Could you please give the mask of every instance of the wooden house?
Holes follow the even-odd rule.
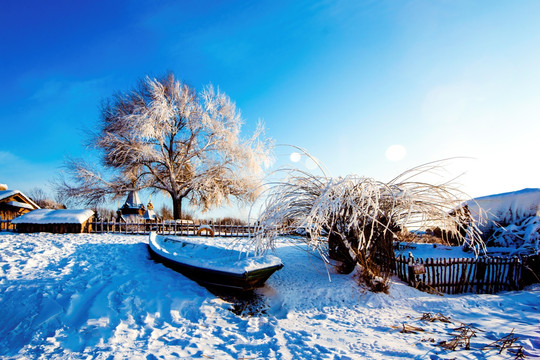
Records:
[[[35,202],[18,190],[8,190],[6,185],[0,184],[0,221],[0,230],[7,230],[10,225],[6,220],[11,220],[21,215],[40,208]]]
[[[57,210],[51,209],[39,209],[27,213],[13,220],[12,223],[16,226],[16,230],[23,233],[38,232],[65,233],[86,233],[91,232],[94,213],[92,210],[85,210],[61,209]]]

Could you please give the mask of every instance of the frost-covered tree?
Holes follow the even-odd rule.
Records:
[[[41,208],[44,209],[64,209],[67,207],[59,201],[54,200],[50,198],[46,191],[41,188],[36,187],[32,189],[26,194]]]
[[[87,204],[97,203],[110,196],[119,196],[131,189],[151,189],[169,194],[172,200],[174,218],[180,218],[183,199],[189,199],[192,204],[205,210],[220,205],[231,197],[248,201],[254,199],[260,184],[263,167],[270,159],[270,141],[261,139],[263,130],[261,124],[249,139],[241,139],[240,134],[242,120],[239,111],[226,94],[207,85],[200,94],[191,87],[175,78],[173,73],[159,79],[146,78],[134,90],[115,94],[102,105],[100,126],[89,143],[99,151],[101,163],[110,176],[104,176],[86,162],[78,160],[68,162],[68,168],[76,185],[63,180],[60,187],[71,196],[82,198]]]
[[[461,221],[466,211],[461,205],[466,196],[460,191],[449,183],[432,184],[419,180],[420,175],[436,171],[440,167],[440,163],[432,163],[412,169],[387,182],[354,175],[343,177],[318,176],[297,170],[291,170],[284,181],[273,186],[258,220],[259,228],[254,239],[258,248],[263,250],[273,246],[273,241],[281,234],[295,231],[304,234],[306,244],[320,253],[325,260],[329,257],[340,261],[339,272],[349,273],[356,267],[360,269],[361,278],[372,290],[385,290],[389,273],[387,267],[388,261],[394,258],[393,241],[398,232],[407,226],[424,227],[428,225],[436,224],[454,233],[457,240],[476,249],[476,245],[484,246],[479,231],[474,224],[468,226]]]

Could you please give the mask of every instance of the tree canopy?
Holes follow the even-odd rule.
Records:
[[[199,207],[204,211],[228,201],[230,197],[251,202],[257,195],[264,167],[271,161],[271,141],[262,138],[263,126],[259,123],[253,135],[246,139],[241,138],[240,133],[243,122],[235,105],[226,94],[208,85],[199,93],[193,88],[177,79],[171,73],[160,79],[146,77],[134,90],[117,93],[103,103],[101,109],[101,120],[89,143],[99,154],[100,163],[109,176],[102,175],[95,167],[79,159],[71,160],[67,165],[72,182],[63,179],[59,185],[67,194],[78,198],[88,204],[96,204],[110,197],[120,196],[131,189],[150,189],[167,193],[172,198],[174,218],[180,218],[183,198],[189,199],[191,204]]]

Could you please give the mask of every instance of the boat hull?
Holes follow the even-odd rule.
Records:
[[[153,260],[159,262],[168,267],[176,271],[206,287],[225,289],[237,291],[249,291],[263,286],[268,278],[276,271],[282,268],[282,264],[270,266],[258,269],[247,271],[240,274],[231,272],[205,268],[184,263],[180,260],[172,259],[166,256],[150,241],[148,245],[149,252]]]

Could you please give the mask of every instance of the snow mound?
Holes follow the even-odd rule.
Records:
[[[496,222],[502,225],[506,225],[531,216],[536,216],[540,215],[540,189],[534,188],[529,188],[518,191],[505,193],[476,198],[465,203],[467,204],[473,218],[478,221],[481,213],[485,212],[485,217],[488,222]]]
[[[511,247],[515,248],[515,252],[519,252],[534,253],[540,251],[540,217],[536,216],[532,216],[524,218],[500,228],[494,229],[486,242],[488,246],[505,247],[509,248]]]
[[[486,221],[485,225],[479,225],[485,236],[485,241],[488,246],[506,247],[514,248],[516,252],[538,252],[540,248],[540,189],[532,188],[529,188],[518,191],[505,193],[476,198],[466,203],[471,213],[473,220],[479,222],[482,216]]]

